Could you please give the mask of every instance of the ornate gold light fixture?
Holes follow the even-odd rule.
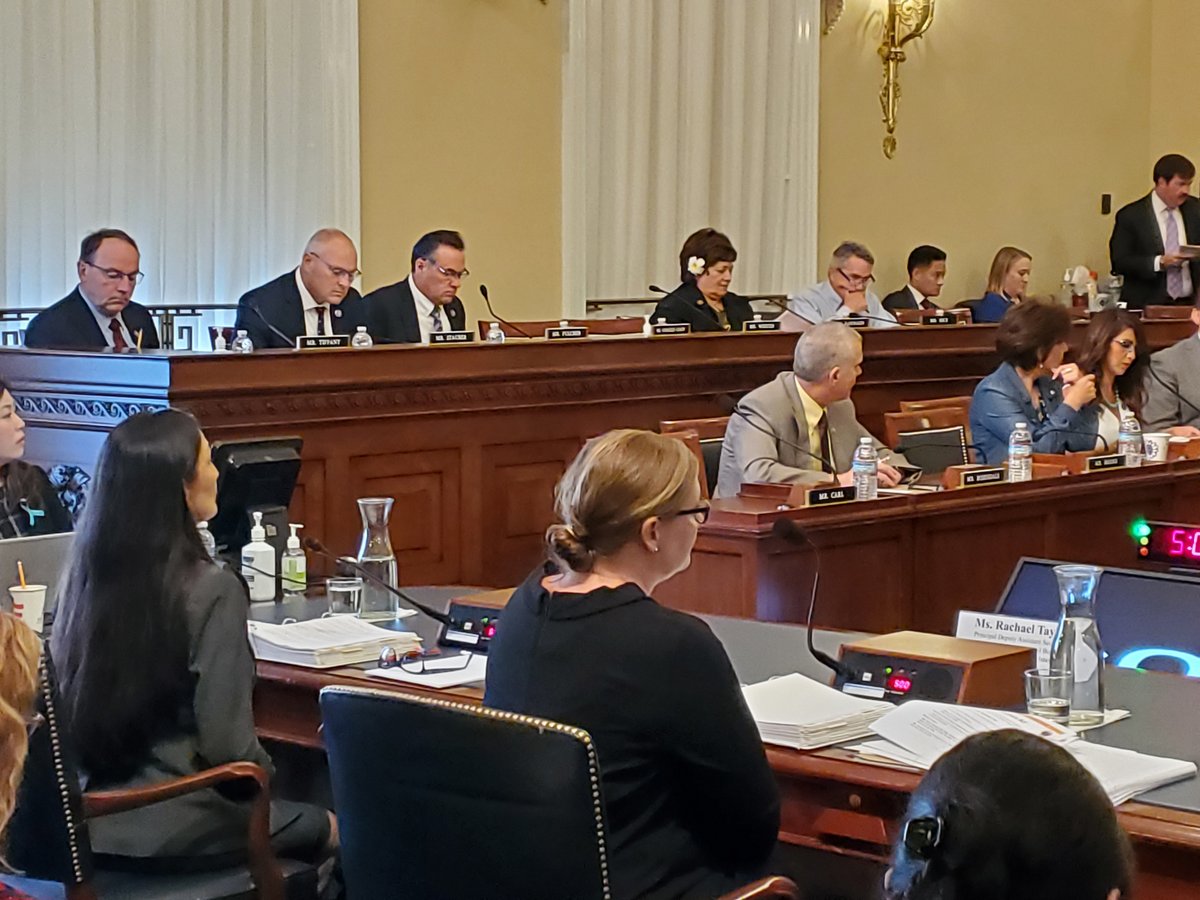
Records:
[[[922,36],[932,24],[934,13],[934,0],[889,0],[883,38],[879,51],[884,67],[884,80],[880,95],[884,123],[887,131],[883,143],[883,152],[888,159],[894,158],[897,144],[895,135],[900,89],[898,78],[899,65],[907,58],[902,48],[911,41]]]

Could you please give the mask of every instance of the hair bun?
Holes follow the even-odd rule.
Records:
[[[557,524],[549,527],[546,533],[546,541],[549,552],[573,571],[580,572],[590,571],[594,562],[595,552],[587,546],[586,539],[577,534],[569,525]]]

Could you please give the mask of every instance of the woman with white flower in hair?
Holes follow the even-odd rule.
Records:
[[[727,236],[711,228],[705,228],[694,233],[686,239],[680,254],[681,285],[661,300],[652,314],[652,323],[664,319],[669,323],[688,323],[694,332],[742,331],[745,321],[753,319],[753,310],[748,300],[729,291],[737,252]]]

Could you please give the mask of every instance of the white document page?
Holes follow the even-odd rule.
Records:
[[[366,672],[367,676],[378,677],[411,685],[435,689],[444,689],[463,686],[484,681],[486,676],[487,658],[485,654],[475,653],[464,669],[460,656],[437,659],[426,659],[424,672],[409,672],[400,667],[371,669]]]

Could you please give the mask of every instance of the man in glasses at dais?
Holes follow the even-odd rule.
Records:
[[[410,255],[411,274],[403,280],[371,292],[366,298],[369,314],[371,335],[378,341],[386,343],[430,343],[430,335],[435,332],[463,330],[467,328],[465,309],[457,294],[463,282],[470,274],[466,266],[465,243],[458,231],[438,230],[423,235],[415,244]]]
[[[789,296],[787,309],[780,318],[782,328],[786,331],[803,331],[812,326],[827,321],[844,320],[853,325],[856,318],[862,326],[877,328],[895,327],[899,324],[872,290],[874,258],[870,251],[860,243],[845,241],[836,248],[830,262],[826,280]]]

